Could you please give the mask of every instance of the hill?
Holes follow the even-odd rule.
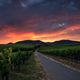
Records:
[[[45,43],[39,40],[26,40],[22,41],[16,42],[16,44],[22,44],[35,45],[43,44]]]
[[[80,45],[80,42],[78,41],[66,40],[61,40],[53,42],[43,42],[39,40],[22,40],[24,41],[19,41],[14,44],[24,44],[31,45],[35,45],[48,44],[74,44],[72,45],[76,44]]]
[[[61,41],[56,41],[52,43],[54,44],[80,44],[80,42],[78,41],[66,40],[59,40]]]

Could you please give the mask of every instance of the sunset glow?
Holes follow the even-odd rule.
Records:
[[[78,6],[78,1],[72,0],[69,1],[71,2],[68,2],[61,4],[61,1],[56,1],[42,0],[37,2],[34,0],[32,1],[34,2],[27,2],[27,0],[21,0],[22,3],[20,5],[19,0],[13,2],[13,0],[10,1],[12,1],[9,5],[8,0],[5,4],[5,1],[2,2],[0,6],[0,44],[4,44],[6,43],[13,42],[13,43],[18,41],[25,40],[40,40],[46,42],[52,42],[58,40],[67,39],[71,40],[80,41],[80,6]],[[22,4],[25,3],[25,5]]]

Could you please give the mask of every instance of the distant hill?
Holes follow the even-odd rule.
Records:
[[[35,45],[43,44],[45,43],[39,40],[24,40],[22,41],[16,42],[16,44],[22,44]]]
[[[59,40],[61,41],[56,41],[52,43],[54,44],[80,44],[80,42],[78,41],[66,40]]]
[[[14,44],[12,43],[7,43],[10,44]]]
[[[14,44],[21,44],[34,45],[47,44],[80,44],[80,42],[78,41],[66,40],[61,40],[53,42],[43,42],[39,40],[22,40],[24,41],[19,41]]]

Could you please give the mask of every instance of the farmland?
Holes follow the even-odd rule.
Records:
[[[72,64],[70,63],[77,63],[76,64],[80,65],[80,45],[78,44],[48,44],[50,45],[45,45],[41,46],[39,50],[38,51],[47,55],[53,58],[60,60],[64,63],[65,63],[65,59],[66,61],[69,65],[69,62],[71,66]],[[79,67],[80,67],[80,66],[79,66]]]
[[[45,74],[42,67],[41,66],[39,62],[36,58],[34,52],[34,45],[30,45],[18,44],[7,44],[5,45],[0,45],[0,79],[3,80],[39,80],[45,76]]]

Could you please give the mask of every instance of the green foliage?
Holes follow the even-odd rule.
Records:
[[[45,46],[41,46],[39,50],[40,52],[51,55],[62,57],[70,59],[73,59],[77,61],[80,61],[80,45],[47,45]]]
[[[19,71],[22,64],[25,64],[25,61],[29,59],[32,54],[32,52],[28,51],[23,51],[23,52],[19,50],[18,52],[12,54],[12,56],[11,61],[12,59],[11,63],[13,68],[13,70],[15,70]]]
[[[8,80],[9,78],[10,66],[10,61],[9,63],[10,59],[9,53],[10,55],[9,51],[10,53],[9,49],[4,49],[2,53],[0,55],[0,73],[2,77],[2,80],[5,80],[3,79]]]
[[[21,51],[29,51],[34,49],[35,45],[31,45],[19,44],[6,44],[4,45],[0,45],[0,53],[3,49],[8,48],[6,49],[11,48],[13,49],[13,52],[16,52],[20,50]]]
[[[0,75],[2,76],[2,80],[4,80],[4,78],[8,80],[9,78],[9,73],[13,70],[20,71],[20,68],[22,64],[25,64],[25,61],[29,59],[32,54],[32,53],[34,49],[34,47],[32,46],[19,45],[15,44],[16,45],[1,45],[0,48],[1,53],[0,54]]]

